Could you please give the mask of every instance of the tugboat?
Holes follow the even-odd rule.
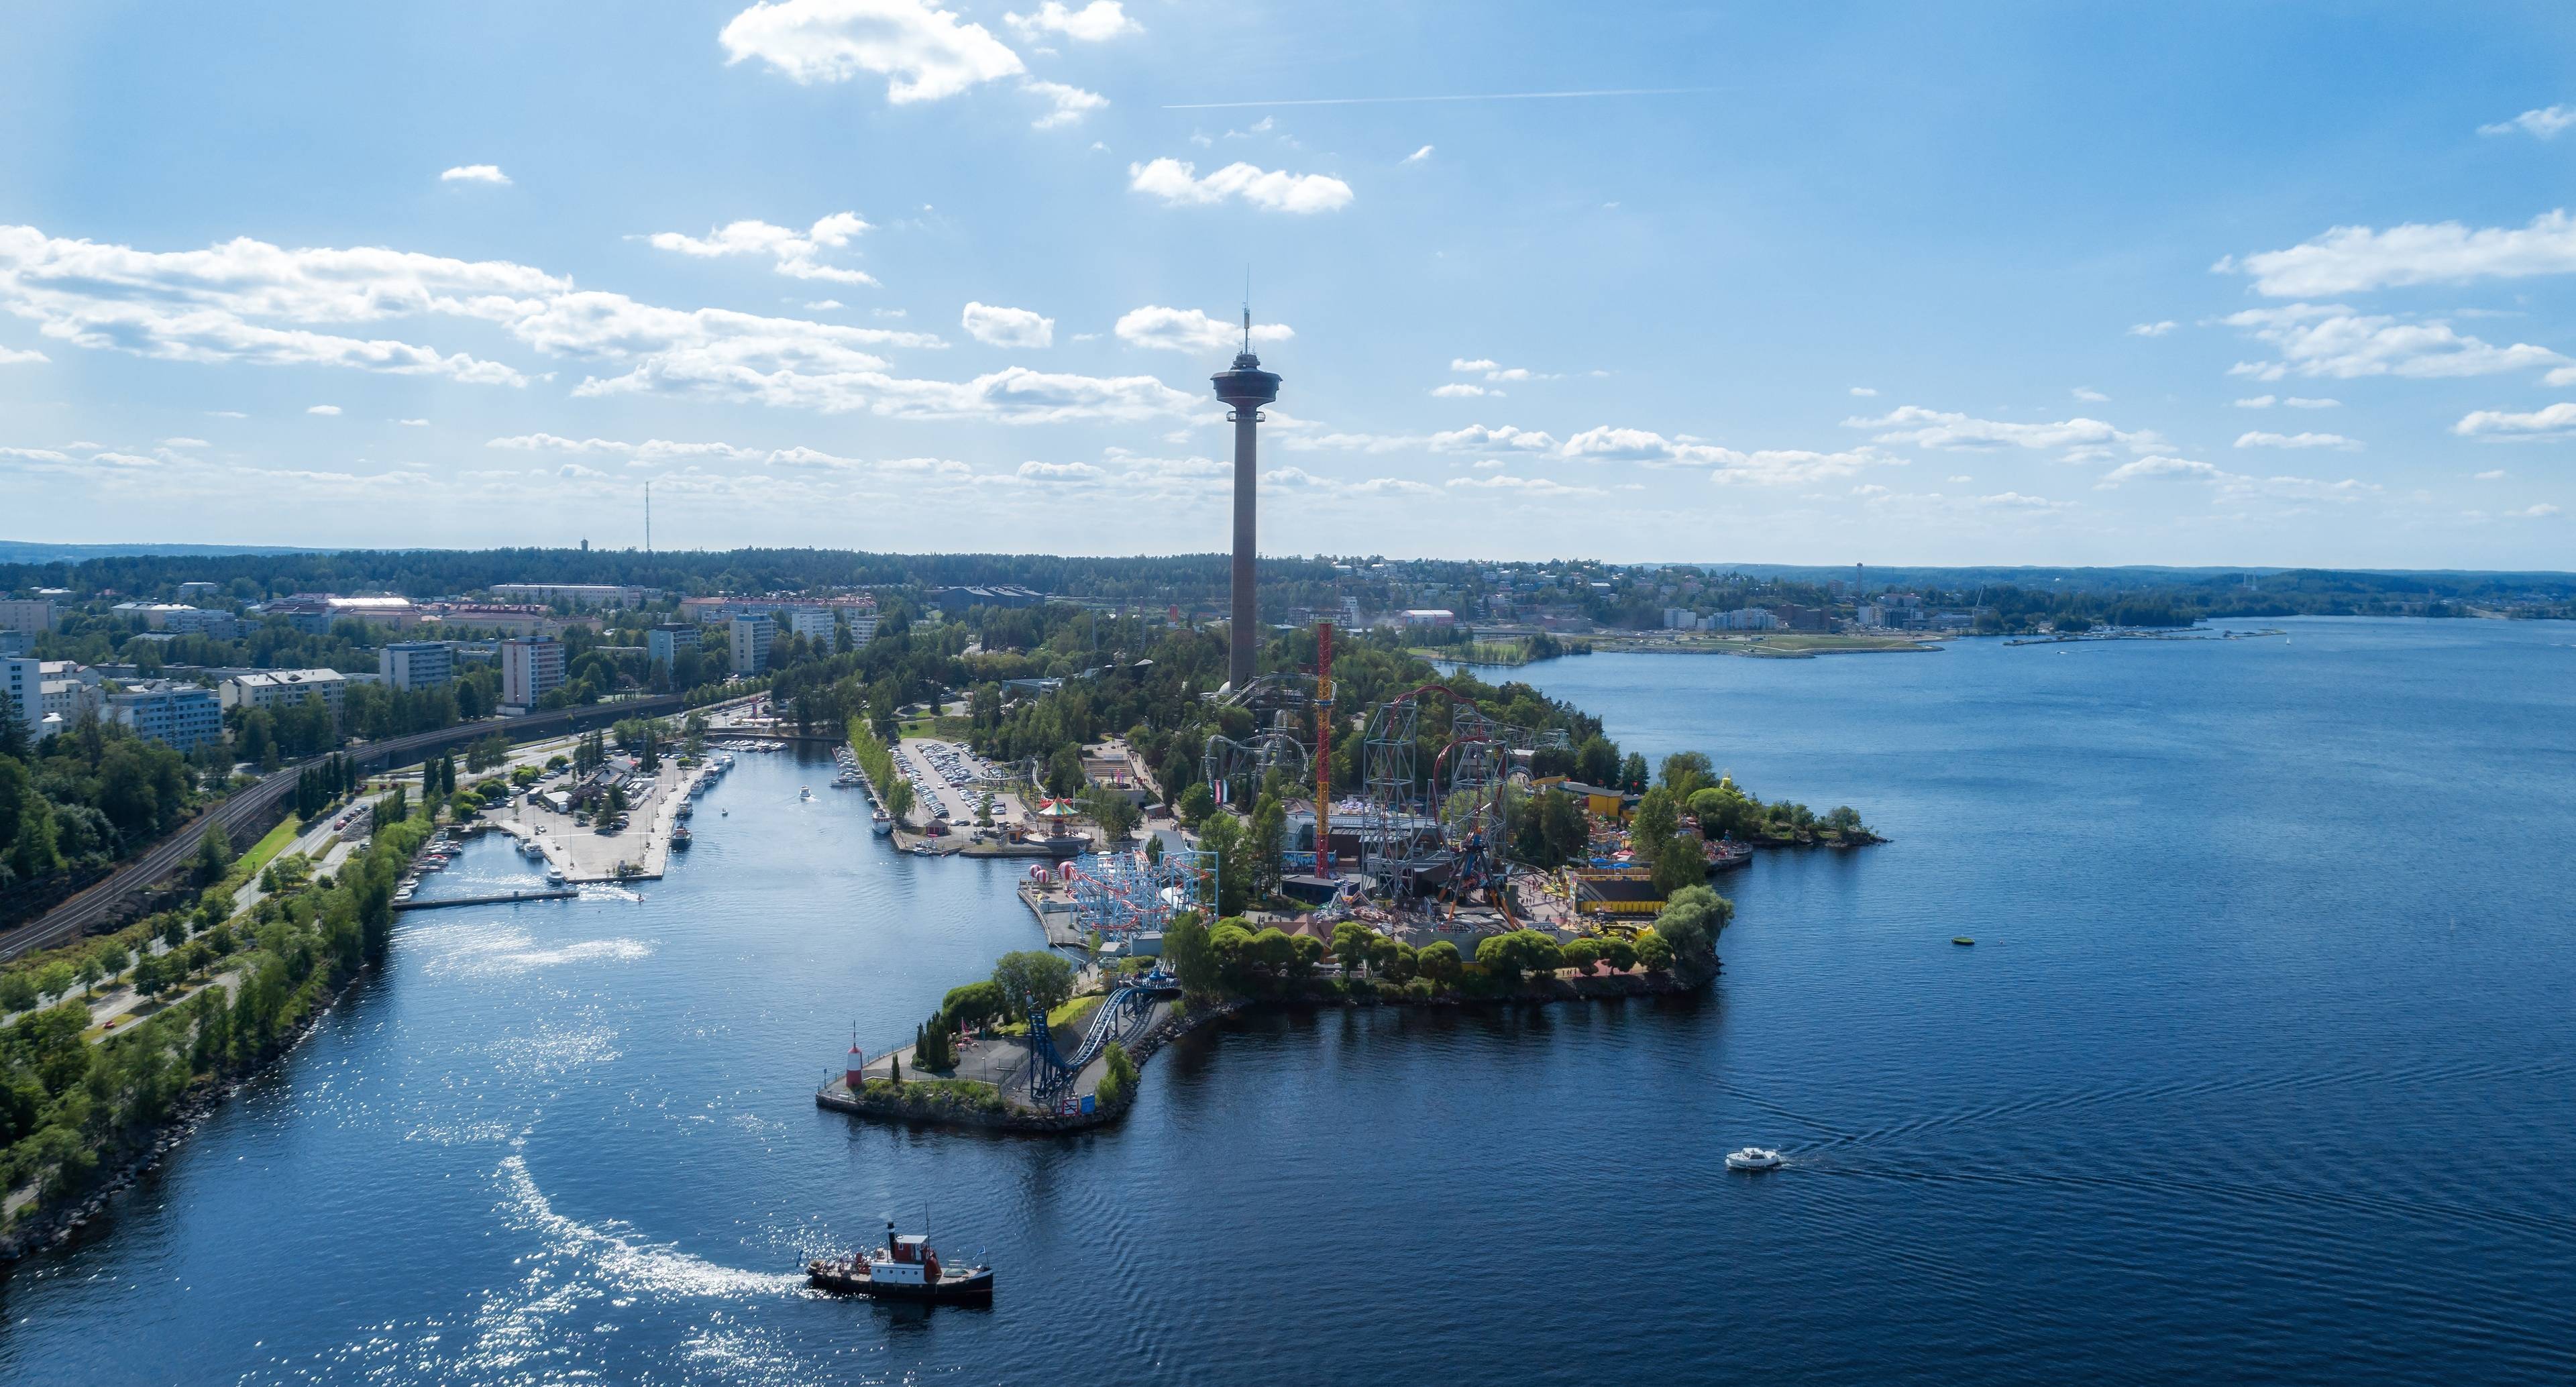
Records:
[[[841,1259],[812,1259],[808,1264],[809,1286],[831,1292],[938,1302],[989,1302],[993,1292],[993,1270],[984,1265],[961,1268],[943,1266],[925,1234],[897,1236],[893,1221],[887,1221],[887,1243],[862,1256],[857,1254]]]

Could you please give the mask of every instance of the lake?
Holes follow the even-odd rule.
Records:
[[[0,1381],[50,1383],[1561,1382],[2564,1381],[2576,1373],[2576,942],[2576,627],[2544,623],[2289,620],[2286,639],[2002,646],[1777,662],[1720,656],[1592,655],[1507,671],[1599,714],[1629,750],[1703,750],[1758,795],[1857,808],[1891,843],[1857,852],[1771,852],[1720,884],[1738,903],[1706,996],[1583,1007],[1261,1014],[1188,1039],[1151,1063],[1129,1121],[1079,1138],[1032,1140],[871,1127],[811,1105],[847,1041],[904,1042],[946,989],[1038,938],[1008,863],[904,858],[868,835],[865,806],[818,759],[746,755],[697,814],[698,845],[662,881],[569,903],[406,914],[389,962],[67,1255],[30,1261],[0,1286]],[[999,1268],[992,1309],[885,1308],[809,1296],[794,1271],[804,1256],[872,1238],[888,1215]],[[533,881],[503,842],[481,841],[433,889],[456,894]],[[1720,1155],[1748,1142],[1784,1148],[1784,1171],[1730,1175]]]

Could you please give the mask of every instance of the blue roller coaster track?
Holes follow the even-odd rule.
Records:
[[[1109,1041],[1127,1032],[1149,1015],[1155,999],[1178,991],[1177,979],[1159,968],[1115,989],[1095,1013],[1089,1030],[1070,1056],[1061,1053],[1047,1022],[1045,1010],[1029,995],[1022,998],[1030,1027],[1030,1087],[1033,1104],[1044,1109],[1059,1106],[1067,1097],[1081,1070],[1096,1058]]]

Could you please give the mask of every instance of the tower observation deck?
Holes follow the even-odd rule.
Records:
[[[1248,686],[1254,676],[1258,637],[1256,578],[1257,429],[1262,407],[1276,400],[1282,377],[1263,370],[1249,346],[1250,317],[1247,305],[1244,317],[1244,347],[1230,369],[1212,376],[1216,396],[1231,407],[1230,419],[1234,424],[1234,491],[1229,680],[1237,690]]]

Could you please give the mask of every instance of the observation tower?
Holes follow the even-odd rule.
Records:
[[[1229,681],[1238,690],[1248,686],[1254,676],[1258,637],[1256,568],[1257,427],[1262,407],[1276,400],[1281,379],[1277,374],[1264,371],[1249,345],[1250,316],[1247,303],[1244,313],[1244,344],[1231,369],[1212,376],[1216,396],[1231,407],[1230,419],[1234,424],[1234,492]]]

